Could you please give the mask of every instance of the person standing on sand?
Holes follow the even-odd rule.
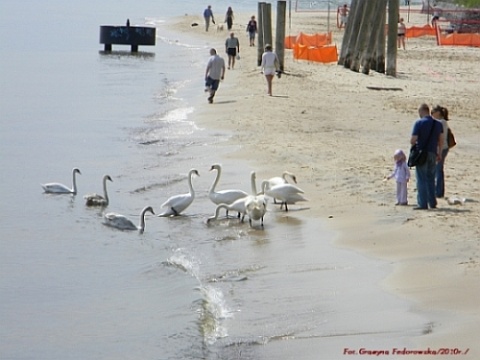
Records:
[[[226,52],[228,56],[228,69],[234,69],[236,56],[240,51],[238,38],[236,38],[233,32],[229,35],[231,36],[226,40],[225,44]]]
[[[443,198],[445,191],[444,165],[444,163],[449,151],[447,136],[448,136],[448,125],[447,121],[449,120],[448,112],[447,108],[438,105],[433,108],[431,113],[433,118],[437,120],[442,124],[443,130],[442,139],[443,137],[443,146],[441,150],[441,160],[438,161],[436,165],[436,185],[435,190],[437,198]]]
[[[410,171],[407,165],[406,156],[404,152],[400,149],[395,151],[393,158],[394,158],[395,164],[394,171],[384,179],[387,180],[395,178],[397,186],[396,187],[396,193],[397,203],[394,205],[408,205],[407,186],[408,182],[410,178]]]
[[[403,47],[404,51],[405,49],[405,42],[406,30],[406,26],[403,18],[400,18],[399,21],[398,25],[397,40],[397,47],[399,48]]]
[[[205,22],[205,30],[208,31],[210,23],[210,20],[214,25],[215,23],[215,22],[212,9],[211,10],[211,5],[207,5],[209,6],[205,9],[203,14]]]
[[[427,104],[421,104],[418,111],[420,117],[414,124],[410,141],[410,145],[415,145],[427,152],[427,159],[424,164],[416,166],[417,205],[413,210],[427,210],[428,206],[432,209],[436,208],[437,204],[435,193],[435,177],[436,161],[441,161],[443,145],[443,128],[441,123],[430,116],[429,108]]]
[[[341,29],[341,28],[346,26],[348,17],[349,10],[347,4],[344,4],[342,8],[341,6],[339,9],[340,19],[340,24],[339,28]]]
[[[225,22],[227,23],[227,29],[230,30],[232,29],[234,17],[233,11],[231,7],[228,7],[225,18]]]
[[[210,95],[207,100],[210,104],[213,103],[213,99],[217,90],[219,86],[220,80],[224,80],[225,70],[225,63],[224,59],[219,56],[213,47],[210,51],[210,57],[208,61],[205,73],[205,84],[206,88],[205,91],[208,91]]]
[[[252,16],[247,26],[246,30],[248,33],[249,34],[250,46],[255,46],[255,37],[258,30],[257,29],[257,23],[255,19],[255,16]]]
[[[267,81],[268,92],[267,92],[269,96],[272,96],[272,83],[274,75],[280,71],[279,66],[279,61],[276,53],[274,53],[271,45],[267,44],[265,47],[265,52],[262,54],[261,69]]]

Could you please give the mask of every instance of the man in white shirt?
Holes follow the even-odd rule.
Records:
[[[208,98],[208,103],[213,103],[213,99],[217,90],[219,86],[220,80],[224,80],[225,70],[225,63],[224,59],[219,56],[214,48],[210,49],[211,56],[208,61],[205,73],[205,81],[206,91],[209,91],[210,95]]]

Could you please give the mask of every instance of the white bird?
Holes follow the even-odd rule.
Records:
[[[264,194],[273,198],[275,198],[281,201],[281,205],[280,210],[285,204],[285,211],[289,211],[288,210],[287,204],[294,204],[301,201],[309,201],[301,195],[305,192],[301,189],[291,184],[282,184],[270,187],[268,181],[262,181],[262,189]]]
[[[149,212],[155,215],[155,214],[151,206],[147,206],[141,211],[140,216],[140,222],[138,226],[136,225],[129,219],[123,215],[116,213],[112,212],[104,214],[105,225],[116,228],[122,230],[137,230],[141,233],[143,233],[145,228],[145,213]]]
[[[247,197],[245,200],[245,212],[249,219],[249,223],[252,227],[252,220],[257,220],[255,221],[261,220],[261,225],[263,228],[263,219],[265,214],[267,210],[267,206],[266,201],[264,195],[257,195],[256,180],[256,175],[254,171],[251,172],[251,183],[252,195]]]
[[[282,174],[282,176],[273,177],[267,180],[269,182],[270,186],[271,187],[282,184],[284,184],[288,183],[287,178],[287,176],[290,177],[295,184],[297,183],[296,176],[292,173],[288,171],[284,171]]]
[[[291,178],[292,181],[296,184],[297,184],[296,176],[292,173],[288,171],[284,171],[281,176],[273,177],[267,180],[269,184],[270,188],[277,185],[283,184],[287,184],[289,183],[287,180],[287,176]],[[274,201],[275,205],[277,203],[275,198],[274,197]]]
[[[217,185],[221,176],[222,169],[220,164],[215,164],[211,166],[210,171],[217,170],[217,174],[215,179],[210,188],[209,193],[209,197],[212,202],[218,205],[221,204],[230,204],[237,200],[245,197],[250,195],[244,191],[240,190],[227,190],[215,191],[215,188]],[[228,215],[228,208],[227,210],[227,217]]]
[[[45,193],[66,194],[70,194],[77,195],[76,174],[81,174],[80,170],[77,168],[73,168],[72,173],[73,180],[73,184],[72,188],[70,188],[63,184],[59,183],[54,183],[56,182],[43,184],[41,185],[43,188]]]
[[[195,197],[195,193],[192,184],[192,179],[193,175],[200,176],[196,169],[191,169],[188,174],[188,179],[189,193],[177,195],[171,197],[160,206],[168,208],[162,213],[158,215],[160,217],[177,216],[189,206],[193,201]]]
[[[103,188],[104,196],[94,193],[85,195],[84,198],[86,201],[86,205],[89,206],[101,206],[105,207],[109,205],[109,201],[106,184],[107,180],[114,182],[113,181],[109,175],[104,175],[103,180]]]
[[[218,218],[221,209],[225,209],[227,212],[230,211],[235,211],[242,215],[240,221],[243,222],[245,214],[246,209],[245,206],[245,201],[247,197],[245,197],[237,200],[230,204],[220,204],[216,207],[214,216],[207,218],[207,223]]]

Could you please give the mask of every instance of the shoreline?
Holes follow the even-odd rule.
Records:
[[[477,279],[480,272],[480,233],[478,177],[480,167],[475,164],[479,151],[480,135],[479,112],[474,105],[480,85],[480,70],[474,65],[480,49],[437,47],[433,38],[407,39],[407,51],[399,51],[397,62],[397,79],[374,73],[367,75],[352,72],[335,64],[318,64],[292,60],[290,51],[286,49],[285,62],[286,75],[274,80],[274,96],[267,97],[265,80],[256,66],[256,48],[248,48],[242,29],[234,25],[241,43],[241,57],[234,72],[227,70],[226,79],[221,83],[215,103],[199,110],[199,120],[208,126],[230,131],[233,135],[229,142],[241,148],[229,157],[247,159],[272,172],[272,176],[288,169],[296,174],[309,199],[310,217],[323,219],[339,236],[334,243],[360,253],[390,261],[393,271],[382,283],[384,289],[412,302],[413,311],[430,318],[432,323],[430,330],[412,340],[420,347],[447,347],[471,350],[465,358],[476,358],[480,349],[474,349],[476,334],[480,333],[480,311],[475,300],[480,298],[480,286]],[[451,150],[446,161],[447,196],[458,195],[471,200],[462,207],[448,205],[440,199],[438,210],[416,213],[411,209],[415,203],[414,169],[409,187],[409,207],[394,207],[394,182],[381,182],[384,175],[389,173],[393,165],[391,158],[396,148],[406,149],[418,105],[423,102],[433,105],[439,103],[448,107],[452,115],[451,125],[457,138],[457,147]],[[221,48],[228,31],[206,32],[188,26],[200,16],[175,19],[176,30],[198,35]],[[324,15],[293,13],[294,32],[314,33],[313,29],[325,27]],[[367,86],[403,88],[402,92],[376,92],[365,90]],[[334,40],[340,48],[341,32],[334,28]],[[247,21],[250,15],[244,14],[235,17]],[[456,92],[450,91],[452,82],[455,83]]]

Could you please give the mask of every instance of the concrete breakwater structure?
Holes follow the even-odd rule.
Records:
[[[138,52],[138,48],[140,45],[145,46],[154,46],[156,39],[156,27],[130,26],[127,21],[127,26],[100,26],[100,44],[104,44],[104,50],[108,52],[112,51],[112,45],[131,45],[131,52]]]

